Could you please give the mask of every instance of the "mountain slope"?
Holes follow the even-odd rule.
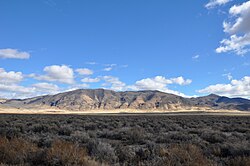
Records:
[[[231,98],[223,97],[216,95],[212,94],[207,96],[194,98],[186,98],[179,96],[158,91],[136,91],[116,92],[111,90],[97,89],[81,89],[72,91],[61,93],[54,95],[40,96],[38,97],[20,100],[8,100],[1,105],[12,107],[19,107],[23,108],[32,107],[43,107],[43,106],[62,109],[79,111],[97,109],[138,109],[151,110],[153,109],[164,110],[193,109],[193,108],[200,109],[204,108],[213,109],[225,109],[250,110],[250,100],[239,98]]]

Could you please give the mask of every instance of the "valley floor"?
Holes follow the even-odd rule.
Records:
[[[153,114],[165,115],[163,114],[170,115],[187,115],[185,114],[192,115],[221,115],[225,115],[231,116],[229,115],[235,116],[233,115],[246,116],[250,116],[250,111],[227,110],[191,110],[193,109],[185,110],[143,110],[129,109],[125,109],[105,110],[95,110],[75,111],[63,110],[59,109],[45,108],[39,108],[41,109],[34,108],[30,108],[26,109],[22,108],[6,108],[0,107],[0,114],[70,114],[75,115],[73,114],[80,115],[96,115],[94,114],[101,115],[117,115],[115,114],[121,115],[126,114],[124,115],[129,115],[129,114],[133,115],[137,114],[141,115],[146,114],[152,115]]]

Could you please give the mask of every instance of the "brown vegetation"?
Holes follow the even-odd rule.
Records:
[[[246,166],[250,164],[250,124],[249,117],[201,116],[168,116],[150,115],[128,116],[100,116],[54,115],[0,115],[0,164],[5,165],[110,165],[164,165],[168,166],[175,165],[197,166],[200,165],[213,165]]]
[[[8,139],[4,137],[0,137],[0,164],[17,165],[72,165],[93,166],[98,165],[96,161],[90,160],[86,152],[86,149],[78,146],[70,142],[59,140],[55,140],[52,144],[50,148],[43,148],[39,147],[35,144],[27,141],[21,138],[16,138]]]

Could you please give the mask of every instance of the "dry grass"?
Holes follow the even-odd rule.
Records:
[[[90,159],[86,152],[86,149],[78,146],[78,145],[66,141],[58,140],[53,142],[51,147],[47,149],[39,148],[34,144],[24,140],[20,138],[14,138],[9,140],[4,137],[0,137],[0,162],[3,166],[4,164],[11,165],[70,165],[93,166],[97,166],[98,163]]]
[[[60,140],[55,140],[57,141],[54,141],[51,147],[48,151],[47,154],[47,161],[53,165],[80,165],[85,166],[96,165],[98,164],[94,162],[89,160],[87,153],[85,148],[81,147],[80,148],[78,144],[75,144],[68,142]]]
[[[190,144],[185,144],[183,145],[172,145],[167,149],[161,149],[160,153],[161,153],[162,156],[166,158],[164,164],[167,166],[179,165],[186,166],[209,166],[213,165],[211,161],[205,157],[202,151],[198,146]]]
[[[10,140],[4,137],[0,137],[0,163],[13,164],[25,164],[30,157],[39,150],[37,146],[22,139],[14,138]]]

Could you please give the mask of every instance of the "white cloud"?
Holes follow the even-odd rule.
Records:
[[[32,88],[21,86],[14,84],[7,85],[5,84],[0,84],[0,91],[9,92],[21,93],[28,94],[36,91],[33,91],[36,89]]]
[[[0,68],[0,83],[5,84],[13,84],[21,82],[23,79],[23,74],[20,72],[15,72],[13,71],[7,72],[2,68]]]
[[[49,83],[43,82],[41,82],[26,86],[20,85],[20,82],[22,82],[24,78],[28,78],[28,77],[40,79],[45,79],[49,81],[56,81],[60,82],[69,83],[73,82],[73,70],[66,66],[61,65],[63,66],[49,66],[44,68],[46,75],[37,76],[34,74],[24,75],[20,72],[9,71],[9,72],[6,71],[2,68],[0,68],[0,96],[6,98],[26,98],[31,97],[48,94],[52,94],[59,93],[61,90],[57,85]]]
[[[170,93],[178,95],[185,96],[184,94],[177,91],[171,90],[166,87],[170,84],[187,85],[191,83],[193,81],[189,79],[186,79],[186,80],[182,77],[181,77],[166,79],[165,77],[161,76],[157,76],[153,78],[148,78],[137,81],[136,82],[134,85],[128,87],[131,89],[136,90],[158,90],[163,92]]]
[[[60,88],[56,85],[47,83],[37,83],[30,86],[23,86],[16,84],[0,84],[0,93],[1,97],[6,98],[26,98],[38,96],[43,95],[51,94],[55,94],[60,92]]]
[[[73,69],[65,65],[57,66],[59,65],[54,65],[50,66],[46,66],[43,71],[47,73],[44,75],[36,76],[33,75],[34,78],[38,80],[42,80],[54,82],[59,82],[69,84],[73,84],[74,82],[74,74]]]
[[[107,64],[105,65],[106,67],[102,70],[106,71],[109,71],[113,70],[114,67],[118,65],[116,64]]]
[[[105,82],[105,83],[101,85],[103,86],[110,86],[110,89],[118,91],[122,91],[127,89],[126,84],[124,82],[120,81],[118,77],[108,76],[103,76],[102,78]]]
[[[143,90],[152,90],[161,89],[161,90],[166,88],[166,85],[170,83],[159,81],[155,80],[157,79],[145,78],[147,79],[141,79],[143,80],[136,81],[135,85],[134,85],[136,89]]]
[[[94,72],[91,70],[87,68],[80,68],[75,70],[77,71],[75,72],[78,72],[78,74],[83,75],[92,75]]]
[[[126,85],[124,82],[120,81],[118,77],[108,76],[104,76],[102,79],[106,82],[101,86],[108,87],[113,90],[119,91],[132,90],[158,90],[163,92],[170,93],[178,95],[185,96],[184,94],[177,91],[171,90],[167,88],[167,85],[171,84],[186,85],[190,84],[193,81],[189,79],[184,79],[183,77],[179,77],[167,79],[165,77],[161,76],[157,76],[153,78],[146,78],[135,82],[135,84],[131,85]]]
[[[186,85],[191,83],[193,81],[189,79],[187,79],[185,80],[184,78],[180,76],[181,77],[172,78],[168,79],[162,76],[157,76],[153,78],[149,78],[143,79],[141,80],[136,82],[136,83],[147,82],[151,82],[155,84],[158,84],[158,82],[160,86],[160,84],[162,85],[173,84]]]
[[[14,71],[7,72],[3,69],[0,68],[0,97],[23,98],[32,97],[40,95],[53,94],[77,89],[82,88],[88,88],[90,87],[89,83],[104,81],[102,85],[104,88],[111,89],[116,91],[137,90],[157,90],[169,93],[185,96],[185,95],[179,92],[172,90],[168,89],[167,85],[171,84],[184,85],[191,84],[192,80],[181,77],[171,78],[168,79],[162,76],[157,76],[153,78],[148,78],[137,81],[131,85],[127,85],[123,82],[117,77],[111,76],[101,76],[94,78],[86,77],[81,80],[82,84],[78,84],[74,82],[74,74],[73,69],[67,66],[63,65],[59,66],[55,65],[51,66],[46,66],[44,69],[45,74],[43,75],[30,74],[24,75],[20,72],[12,72]],[[68,88],[61,88],[55,84],[44,82],[39,82],[31,85],[25,86],[18,84],[24,79],[22,78],[34,78],[38,80],[43,80],[53,82],[58,82],[62,83],[71,84]]]
[[[89,88],[89,84],[84,84],[86,83],[82,84],[76,84],[69,87],[65,90],[62,92],[66,92],[75,90],[80,89],[84,89]]]
[[[250,45],[250,33],[248,33],[243,36],[239,36],[235,35],[230,36],[230,39],[224,39],[220,42],[222,45],[216,49],[217,54],[218,53],[229,52],[234,52],[238,55],[242,55],[246,54],[249,50],[248,46]]]
[[[37,83],[32,85],[32,87],[33,87],[37,88],[35,90],[40,92],[53,93],[59,92],[59,87],[57,85],[49,83],[45,83],[44,82],[40,83]]]
[[[232,74],[230,73],[225,73],[227,74],[223,74],[222,76],[227,77],[228,80],[232,80],[233,78]]]
[[[200,56],[201,55],[196,55],[191,58],[194,59],[194,60],[199,58]]]
[[[95,83],[100,81],[100,79],[98,78],[84,78],[80,81],[88,83]]]
[[[230,8],[229,12],[231,16],[236,17],[234,23],[230,22],[224,22],[224,31],[228,33],[235,34],[233,33],[243,32],[247,33],[250,32],[250,21],[249,23],[250,17],[250,1],[243,3],[242,4],[237,6],[235,5]]]
[[[36,88],[34,87],[27,87],[16,84],[1,84],[0,82],[0,96],[4,98],[26,98],[35,96],[39,95],[36,92]]]
[[[213,7],[224,5],[233,0],[210,0],[209,3],[208,3],[204,6],[208,9],[215,8]]]
[[[95,65],[99,63],[95,62],[86,62],[86,64],[91,65]]]
[[[1,97],[9,97],[14,98],[19,96],[22,97],[20,94],[25,94],[35,93],[34,88],[28,87],[26,87],[18,85],[21,81],[23,81],[24,76],[23,75],[21,72],[16,72],[12,71],[8,72],[4,70],[6,69],[0,68],[0,93]]]
[[[203,89],[197,91],[200,93],[213,93],[218,94],[223,96],[234,97],[241,97],[250,98],[250,76],[246,76],[239,80],[234,79],[228,84],[219,84],[211,85]]]
[[[225,20],[223,23],[224,32],[230,34],[230,38],[228,39],[223,39],[220,43],[222,44],[216,50],[217,53],[229,52],[233,52],[237,54],[238,55],[243,55],[249,52],[250,40],[250,1],[246,1],[248,2],[245,2],[240,5],[235,5],[230,8],[229,12],[230,18],[233,20],[226,22]]]
[[[107,66],[114,67],[118,65],[116,64],[105,64],[105,66]]]
[[[8,48],[6,49],[0,49],[0,58],[7,59],[28,59],[30,58],[30,54],[27,52],[22,52],[16,49],[12,49]]]
[[[186,85],[187,85],[192,83],[192,80],[188,79],[185,80],[183,77],[176,77],[178,78],[173,78],[169,79],[172,81],[172,84]]]
[[[80,88],[89,88],[89,84],[87,84],[83,83],[85,84],[80,84],[74,85],[75,87]]]
[[[110,71],[114,68],[110,67],[106,67],[108,68],[105,68],[102,70],[106,71]]]

